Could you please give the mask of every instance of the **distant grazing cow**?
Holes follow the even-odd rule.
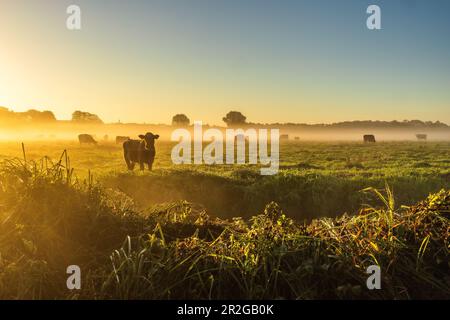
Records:
[[[294,136],[294,140],[298,140],[296,141],[300,140],[300,137],[296,136],[295,138]]]
[[[93,135],[87,134],[79,134],[78,137],[80,144],[92,144],[96,145],[97,143],[92,136]]]
[[[128,136],[116,136],[116,144],[123,144],[125,141],[130,140],[130,137]]]
[[[159,138],[159,135],[155,135],[149,132],[144,135],[139,135],[140,140],[128,140],[123,143],[124,154],[124,158],[126,162],[127,166],[129,170],[133,170],[136,163],[139,163],[141,170],[144,170],[144,164],[147,164],[149,170],[152,170],[152,167],[156,153],[154,144],[155,140]]]
[[[363,138],[365,143],[374,143],[376,142],[375,137],[374,135],[364,135],[364,137]]]
[[[287,134],[284,134],[280,135],[279,139],[282,140],[288,140],[289,139],[289,135]]]
[[[416,134],[416,136],[417,140],[422,141],[426,141],[427,139],[427,134]]]

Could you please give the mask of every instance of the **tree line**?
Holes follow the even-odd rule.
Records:
[[[237,126],[266,126],[318,128],[341,128],[345,129],[358,128],[449,128],[448,124],[438,121],[405,120],[401,121],[394,120],[392,121],[376,121],[371,120],[359,121],[347,121],[328,124],[285,123],[255,123],[247,121],[247,117],[238,111],[229,111],[222,119],[226,126],[230,127]],[[4,107],[0,107],[0,123],[7,123],[15,122],[26,123],[45,123],[58,121],[53,112],[48,110],[40,111],[33,109],[23,112],[14,112]],[[72,113],[71,122],[76,123],[81,123],[102,124],[104,123],[98,115],[85,111],[76,110]],[[191,125],[191,121],[186,114],[179,113],[172,117],[172,126],[181,127]]]
[[[0,122],[7,123],[48,123],[54,122],[58,121],[55,116],[53,112],[48,110],[40,111],[35,109],[31,109],[27,111],[23,112],[16,112],[0,106]],[[72,114],[71,122],[80,123],[97,123],[102,124],[103,122],[98,115],[83,111],[76,110]]]
[[[284,127],[288,126],[295,127],[311,127],[318,128],[322,127],[327,128],[450,128],[447,124],[439,121],[431,122],[433,121],[410,120],[396,121],[398,120],[388,121],[369,120],[363,121],[347,121],[328,124],[317,124],[295,123],[259,123],[247,122],[247,118],[240,111],[230,111],[222,119],[227,126],[277,126]],[[190,126],[190,119],[184,114],[177,114],[172,119],[172,126]]]

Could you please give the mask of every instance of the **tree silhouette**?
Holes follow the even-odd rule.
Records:
[[[246,118],[241,112],[235,111],[231,111],[227,113],[226,117],[223,118],[223,120],[227,125],[228,126],[242,125],[246,123]]]
[[[172,121],[172,125],[175,126],[189,126],[190,122],[190,119],[184,114],[178,114],[174,116],[173,115]]]
[[[100,123],[103,123],[103,121],[95,114],[90,113],[77,110],[72,115],[72,121],[77,122]]]
[[[33,109],[31,109],[26,112],[22,114],[28,119],[34,122],[49,122],[56,121],[56,117],[54,116],[53,112],[49,111],[41,111],[43,112]]]

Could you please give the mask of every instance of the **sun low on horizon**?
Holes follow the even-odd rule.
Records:
[[[446,1],[374,1],[382,10],[381,30],[368,30],[366,25],[368,1],[283,1],[283,6],[277,1],[224,1],[137,1],[75,1],[81,10],[82,30],[69,30],[66,25],[68,7],[73,1],[0,1],[0,105],[17,112],[30,109],[51,110],[59,120],[70,119],[72,112],[80,109],[98,114],[105,122],[128,122],[169,123],[173,115],[184,112],[191,119],[221,125],[223,116],[230,110],[239,110],[252,122],[268,123],[283,122],[312,123],[329,123],[350,120],[393,120],[416,119],[450,123],[450,44],[448,40],[450,2]]]

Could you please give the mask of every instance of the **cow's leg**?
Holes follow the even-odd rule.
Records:
[[[124,158],[126,162],[127,166],[127,167],[129,170],[133,170],[134,168],[134,161],[133,163],[130,159],[130,154],[128,153],[124,150]]]
[[[139,152],[138,157],[138,162],[140,166],[140,170],[143,171],[145,169],[144,166],[144,157],[142,153],[143,152]]]
[[[142,172],[145,168],[144,167],[144,162],[142,158],[140,156],[139,158],[140,169]]]
[[[134,162],[128,162],[127,165],[128,169],[132,171],[134,168]]]
[[[151,157],[148,162],[148,168],[151,172],[153,164],[154,160],[154,159],[155,158]]]

